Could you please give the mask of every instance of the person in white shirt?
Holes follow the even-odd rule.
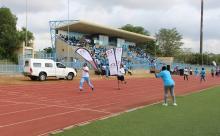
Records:
[[[124,67],[122,63],[120,66],[120,70],[119,68],[117,77],[118,81],[120,81],[125,84],[126,84],[126,82],[124,78],[124,76],[125,72]]]
[[[91,88],[93,92],[94,90],[94,86],[91,84],[89,76],[89,69],[87,65],[87,63],[84,63],[82,71],[82,77],[80,81],[80,91],[84,90],[83,89],[83,84],[85,80]]]
[[[188,80],[189,72],[188,68],[186,66],[184,69],[184,80]]]

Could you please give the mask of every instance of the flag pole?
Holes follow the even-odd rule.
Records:
[[[200,48],[201,60],[202,62],[201,63],[203,67],[203,16],[204,2],[205,1],[201,0],[201,16],[200,29]]]

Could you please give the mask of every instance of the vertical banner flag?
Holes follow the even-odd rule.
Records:
[[[76,54],[77,53],[81,56],[92,65],[95,70],[99,70],[98,69],[95,62],[94,61],[91,55],[87,49],[83,48],[79,48],[76,50]]]
[[[119,71],[121,63],[122,55],[122,48],[116,48],[115,51],[115,56],[117,64],[118,69]]]
[[[109,63],[110,76],[111,75],[117,75],[118,74],[117,65],[115,57],[114,49],[110,49],[106,51],[107,56]]]
[[[212,61],[212,63],[216,68],[217,65],[215,61]]]

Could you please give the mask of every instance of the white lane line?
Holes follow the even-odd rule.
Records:
[[[69,126],[61,129],[57,129],[52,131],[49,131],[45,133],[43,133],[37,136],[44,136],[50,134],[55,134],[65,131],[63,130],[68,130],[73,128],[75,127],[87,125],[93,122],[94,121],[100,120],[104,120],[110,118],[118,116],[125,113],[133,111],[147,107],[157,104],[162,102],[163,101],[159,101],[148,105],[142,106],[141,106],[128,110],[117,113],[115,113],[108,115],[92,119],[82,122],[72,125]]]
[[[104,113],[111,114],[111,112],[109,112],[102,110],[97,110],[89,108],[81,108],[70,106],[56,105],[46,104],[42,104],[27,102],[16,102],[19,104],[27,104],[40,105],[50,107],[55,107],[68,108],[72,109],[85,110],[91,111]],[[14,102],[12,101],[6,101],[9,102]],[[102,106],[106,106],[104,105],[99,105]]]
[[[0,108],[5,107],[17,105],[20,105],[18,103],[14,103],[14,104],[2,105],[0,105]]]
[[[67,114],[72,113],[79,111],[81,110],[74,110],[76,111],[72,111],[60,113],[51,115],[44,116],[39,118],[32,119],[19,122],[9,124],[0,126],[0,128],[12,126],[21,124],[30,122],[38,120],[40,120],[44,119],[58,116]]]
[[[11,112],[0,114],[0,116],[8,115],[22,112],[30,111],[35,110],[44,109],[49,107],[51,106],[47,106],[47,107],[36,108],[32,108],[24,110],[20,110],[13,112]]]

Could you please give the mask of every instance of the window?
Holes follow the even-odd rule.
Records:
[[[51,63],[45,63],[45,67],[53,67],[53,64]]]
[[[33,63],[33,67],[41,67],[41,63]]]
[[[66,68],[63,64],[59,63],[56,64],[58,68]]]
[[[29,61],[25,61],[25,66],[28,67],[29,65]]]

